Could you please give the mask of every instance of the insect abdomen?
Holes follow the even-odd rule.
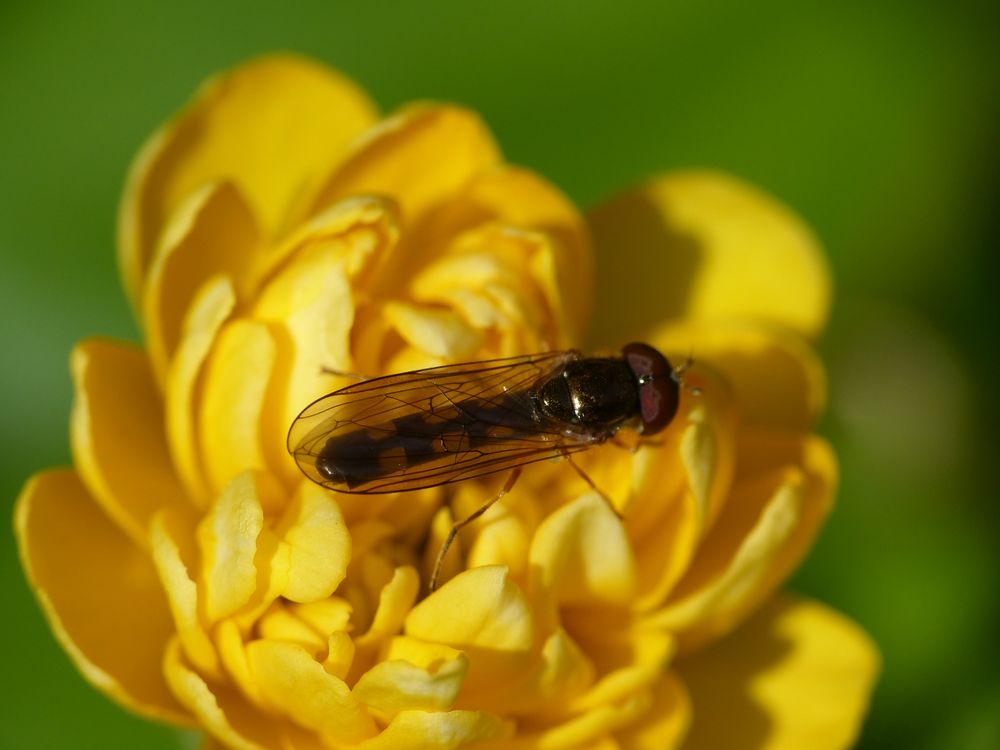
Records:
[[[329,437],[314,461],[316,469],[324,479],[343,491],[351,491],[373,480],[400,473],[448,454],[462,455],[481,447],[484,443],[518,439],[537,434],[537,420],[525,418],[503,401],[495,404],[469,400],[450,405],[446,411],[440,410],[432,414],[416,413],[395,419],[384,425],[342,432]]]

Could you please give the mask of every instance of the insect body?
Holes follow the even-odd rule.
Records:
[[[661,431],[673,418],[679,406],[680,377],[663,355],[648,344],[632,343],[623,348],[620,357],[586,357],[573,350],[445,366],[374,378],[335,391],[308,405],[291,425],[287,445],[301,470],[312,480],[332,490],[351,493],[384,493],[419,489],[504,471],[513,473],[501,492],[473,515],[455,525],[440,553],[431,586],[432,591],[445,551],[459,528],[478,516],[511,487],[522,465],[561,455],[566,456],[604,442],[627,426],[647,436]]]
[[[671,421],[679,404],[679,378],[665,357],[650,345],[634,343],[623,348],[621,357],[588,358],[573,350],[439,367],[370,379],[330,393],[307,406],[289,429],[288,447],[304,474],[332,490],[354,493],[381,493],[418,489],[497,472],[601,444],[625,426],[647,435],[660,431]]]

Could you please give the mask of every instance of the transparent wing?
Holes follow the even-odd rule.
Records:
[[[566,425],[538,414],[530,393],[580,356],[575,350],[453,365],[381,377],[357,383],[324,396],[306,407],[292,425],[288,437],[289,450],[306,476],[325,487],[342,492],[379,493],[419,489],[491,473],[585,448],[593,441],[566,433]]]

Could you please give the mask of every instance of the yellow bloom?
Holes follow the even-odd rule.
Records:
[[[803,556],[829,508],[837,473],[827,443],[808,433],[824,400],[823,370],[807,342],[824,324],[829,293],[824,261],[810,234],[787,210],[750,187],[716,173],[661,176],[583,218],[554,188],[530,172],[506,164],[484,125],[465,109],[429,104],[411,106],[380,122],[365,94],[331,71],[299,58],[278,56],[255,61],[206,84],[189,107],[151,139],[133,166],[120,217],[120,260],[125,286],[144,328],[145,348],[100,339],[82,342],[71,357],[76,396],[70,427],[75,469],[47,471],[29,480],[18,503],[16,523],[24,565],[56,635],[88,680],[115,700],[142,715],[205,730],[210,745],[238,748],[454,748],[477,742],[495,748],[843,748],[856,734],[877,666],[874,648],[854,625],[819,604],[774,593]],[[335,495],[305,480],[284,448],[287,427],[303,405],[345,383],[329,369],[374,374],[572,346],[583,341],[594,283],[590,238],[600,261],[591,344],[613,348],[641,336],[677,360],[694,353],[701,395],[684,394],[679,414],[657,442],[631,453],[612,444],[593,449],[578,460],[618,507],[624,522],[563,461],[532,466],[511,493],[462,533],[446,562],[442,588],[428,596],[426,582],[439,544],[451,524],[491,497],[502,477],[392,496]]]

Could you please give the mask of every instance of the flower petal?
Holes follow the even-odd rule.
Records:
[[[477,329],[501,334],[497,349],[489,356],[506,356],[547,348],[568,348],[565,302],[565,290],[556,274],[558,250],[554,240],[542,232],[490,224],[463,234],[434,257],[415,267],[405,280],[407,292],[420,302],[451,307]]]
[[[471,705],[475,702],[484,704],[508,714],[521,715],[529,719],[550,714],[557,716],[565,715],[564,706],[575,697],[581,694],[594,682],[594,667],[580,648],[563,628],[558,627],[546,640],[541,649],[538,660],[527,674],[527,678],[514,687],[472,695],[467,691],[461,696],[460,705]]]
[[[379,594],[379,599],[372,622],[365,634],[358,639],[359,645],[368,645],[373,641],[382,639],[395,635],[403,625],[418,595],[419,583],[419,575],[412,566],[402,566],[394,569],[391,578],[382,588]]]
[[[620,604],[628,602],[635,592],[636,576],[634,557],[622,523],[602,497],[591,492],[564,506],[547,517],[535,532],[530,553],[530,566],[534,576],[532,585],[547,591],[555,603],[562,605],[603,603]]]
[[[328,645],[328,639],[322,637],[306,623],[298,618],[279,600],[272,605],[257,621],[255,625],[256,634],[261,638],[272,641],[280,641],[284,643],[293,643],[299,645],[315,658],[319,656],[322,649]]]
[[[337,503],[325,489],[308,482],[300,482],[297,493],[275,531],[289,548],[289,576],[282,595],[293,602],[319,602],[327,599],[344,578],[351,555],[351,538]]]
[[[859,730],[879,666],[878,652],[866,634],[849,620],[817,602],[781,596],[771,601],[732,635],[681,661],[678,667],[696,706],[691,733],[683,747],[687,750],[742,746],[771,750],[835,750],[851,746]]]
[[[448,750],[505,737],[510,734],[510,728],[496,716],[483,711],[463,711],[429,712],[410,710],[399,713],[378,736],[360,744],[357,750]]]
[[[246,645],[248,661],[265,697],[269,702],[302,726],[315,731],[337,744],[356,743],[376,734],[375,725],[363,706],[352,697],[350,690],[344,681],[328,673],[307,651],[297,644],[266,640],[259,640]]]
[[[165,397],[168,435],[171,455],[191,498],[196,505],[205,507],[214,496],[208,489],[196,434],[197,424],[195,413],[201,375],[205,361],[225,321],[236,305],[236,294],[232,282],[228,277],[220,275],[209,279],[198,292],[186,318],[181,343],[168,372]]]
[[[594,320],[593,341],[613,345],[664,320],[684,317],[689,320],[750,319],[787,327],[808,337],[814,336],[825,324],[831,295],[828,269],[817,241],[805,225],[787,208],[756,188],[725,174],[694,171],[663,175],[598,207],[590,216],[601,272],[595,309],[616,311]]]
[[[431,642],[444,644],[463,651],[470,657],[470,668],[467,684],[469,690],[478,690],[485,686],[496,687],[523,669],[534,641],[535,631],[533,615],[522,593],[508,578],[507,568],[501,566],[489,566],[465,571],[457,575],[411,610],[405,621],[405,631],[408,636]]]
[[[213,496],[244,469],[268,469],[264,453],[261,417],[276,355],[276,347],[272,332],[263,324],[239,318],[222,328],[205,373],[199,420],[199,433],[202,459]]]
[[[159,378],[163,379],[169,362],[181,340],[183,322],[198,290],[212,276],[223,273],[233,280],[238,298],[245,298],[251,281],[250,274],[258,250],[259,236],[252,214],[238,191],[230,182],[210,184],[196,191],[184,201],[172,217],[149,268],[142,308],[144,329],[149,353]]]
[[[539,232],[547,237],[543,253],[538,253],[533,270],[553,299],[559,300],[559,331],[569,331],[569,342],[578,343],[587,320],[592,298],[594,261],[587,228],[575,206],[550,183],[529,170],[503,165],[477,176],[455,199],[444,204],[418,228],[420,233],[413,243],[426,247],[445,247],[455,237],[488,224],[530,232]]]
[[[648,711],[634,723],[628,726],[615,735],[621,750],[668,750],[679,746],[686,734],[691,721],[692,708],[690,699],[684,685],[675,673],[668,673],[653,690],[653,701]]]
[[[661,604],[688,566],[706,529],[710,527],[729,493],[736,456],[737,410],[727,388],[717,379],[710,381],[704,368],[698,367],[698,376],[704,390],[699,397],[682,396],[681,409],[668,430],[659,437],[660,445],[647,447],[637,453],[633,460],[632,499],[625,511],[625,523],[636,557],[639,591],[633,608],[646,611]]]
[[[313,213],[344,197],[362,194],[390,195],[399,200],[404,220],[411,226],[433,205],[467,185],[474,177],[499,163],[500,157],[496,144],[487,127],[475,113],[458,107],[426,104],[408,106],[368,131],[351,156],[336,168],[315,201]]]
[[[390,301],[382,309],[387,323],[392,326],[407,343],[426,353],[439,358],[443,361],[469,360],[481,345],[482,333],[454,311],[419,306],[401,302]]]
[[[366,297],[355,292],[362,288],[369,294],[374,276],[391,255],[398,235],[395,208],[385,200],[369,197],[359,197],[339,202],[315,218],[264,260],[275,266],[254,305],[253,317],[266,322],[273,332],[276,352],[272,382],[277,385],[269,394],[262,414],[266,460],[279,469],[288,483],[302,476],[286,449],[287,429],[299,412],[316,398],[343,385],[343,379],[324,372],[324,368],[376,373],[380,362],[352,360],[351,341],[357,308]],[[381,341],[372,341],[372,347],[381,346]]]
[[[258,537],[263,527],[264,515],[252,473],[246,472],[239,475],[225,488],[199,523],[196,533],[200,552],[203,604],[205,616],[209,623],[214,623],[236,611],[248,601],[255,590],[257,574],[254,564]]]
[[[529,750],[574,750],[581,747],[585,748],[602,747],[599,743],[616,731],[628,726],[648,712],[652,704],[652,699],[649,693],[643,693],[628,698],[620,703],[599,706],[571,718],[564,722],[538,732],[527,731],[519,732],[512,744],[515,748]]]
[[[147,529],[152,516],[161,508],[182,502],[185,494],[169,460],[165,433],[162,403],[143,351],[130,345],[93,339],[81,343],[74,349],[71,365],[75,394],[70,430],[75,465],[89,490],[112,519],[141,547],[148,543]]]
[[[197,551],[194,544],[195,526],[193,515],[180,509],[166,509],[155,516],[150,528],[150,545],[152,557],[162,586],[166,593],[178,636],[186,657],[203,673],[214,678],[219,677],[220,669],[218,654],[206,630],[201,618],[198,585],[192,574],[196,571]]]
[[[803,439],[803,465],[783,467],[746,478],[737,477],[733,493],[717,523],[703,542],[692,566],[678,584],[665,608],[649,618],[649,622],[677,633],[684,648],[688,650],[730,631],[763,600],[769,596],[802,560],[831,505],[836,476],[835,459],[828,445],[818,437],[806,435]]]
[[[199,725],[217,739],[223,747],[235,750],[267,750],[281,746],[282,723],[263,713],[247,703],[230,688],[217,682],[209,683],[198,672],[185,662],[182,649],[176,639],[168,646],[163,662],[163,670],[173,692],[198,720]]]
[[[361,676],[352,692],[355,698],[365,704],[379,720],[388,721],[404,710],[442,711],[451,708],[460,689],[468,669],[468,660],[464,654],[458,653],[455,659],[440,661],[433,670],[421,667],[404,660],[393,660],[381,661]]]
[[[460,648],[474,646],[509,652],[525,651],[532,646],[534,632],[530,609],[518,588],[507,580],[507,570],[502,566],[491,566],[464,571],[421,602],[408,614],[405,624],[407,635]]]
[[[321,172],[327,172],[345,153],[349,143],[374,121],[375,110],[368,98],[350,81],[330,69],[300,57],[286,54],[267,56],[241,66],[206,83],[186,110],[150,138],[132,167],[119,215],[119,260],[129,297],[136,307],[143,291],[148,265],[167,218],[188,194],[209,181],[232,179],[247,199],[265,235],[280,231],[290,216],[293,201],[311,196]]]
[[[345,631],[332,632],[328,639],[327,656],[323,663],[324,669],[334,676],[345,680],[351,669],[356,652],[356,648],[353,641]]]
[[[664,326],[651,334],[650,342],[668,352],[686,352],[694,357],[696,366],[703,364],[722,374],[732,389],[744,423],[794,430],[809,430],[815,423],[826,401],[826,377],[822,364],[813,349],[799,335],[771,327],[745,322],[720,322],[711,324],[686,323]]]
[[[73,472],[59,469],[34,476],[25,486],[16,503],[15,526],[23,567],[56,636],[87,680],[123,707],[159,721],[190,724],[192,718],[170,693],[160,665],[174,625],[155,571],[146,554],[106,518]]]

